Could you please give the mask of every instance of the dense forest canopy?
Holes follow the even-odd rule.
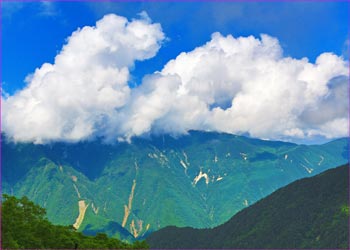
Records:
[[[128,249],[133,249],[148,248],[147,243],[137,241],[132,244],[126,243],[114,238],[109,238],[105,233],[99,233],[95,236],[86,236],[79,232],[76,232],[72,226],[64,226],[54,225],[46,219],[46,213],[45,209],[35,204],[26,197],[18,198],[4,194],[1,208],[2,220],[2,248],[9,248],[13,249],[20,248],[37,248],[41,249],[60,248],[74,249],[99,248]]]

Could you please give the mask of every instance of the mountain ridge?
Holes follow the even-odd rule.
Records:
[[[79,214],[79,201],[84,200],[87,207],[79,230],[86,230],[90,233],[105,231],[111,236],[122,234],[121,238],[144,237],[150,232],[168,225],[204,227],[211,227],[223,223],[238,211],[296,179],[313,175],[331,167],[347,162],[348,142],[347,138],[338,140],[330,145],[302,145],[280,142],[265,141],[221,133],[191,132],[190,135],[176,139],[169,136],[161,136],[150,139],[137,138],[131,143],[121,143],[110,145],[96,141],[74,144],[58,143],[47,145],[36,145],[28,143],[2,143],[2,161],[3,191],[18,196],[25,195],[47,209],[49,219],[56,224],[74,224]],[[135,186],[132,197],[133,184]],[[120,227],[126,229],[121,232]]]
[[[315,176],[301,179],[281,188],[247,208],[243,209],[223,224],[211,229],[194,229],[189,227],[181,228],[173,226],[164,228],[149,235],[147,241],[152,248],[253,248],[349,248],[349,242],[349,164],[343,166],[327,170]]]

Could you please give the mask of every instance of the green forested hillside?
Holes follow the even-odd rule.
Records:
[[[348,140],[344,138],[322,145],[308,146],[283,142],[265,141],[227,134],[191,131],[188,135],[177,138],[166,136],[133,139],[131,143],[106,144],[97,140],[72,144],[66,143],[55,143],[44,145],[8,142],[3,137],[2,146],[2,185],[3,192],[19,197],[26,196],[46,209],[48,218],[53,224],[74,225],[78,230],[90,235],[105,231],[109,236],[132,240],[136,238],[141,239],[151,232],[169,225],[188,226],[199,228],[213,227],[223,223],[240,210],[265,197],[277,189],[303,177],[312,176],[327,169],[346,163],[348,159],[347,153],[349,149]]]
[[[5,249],[42,249],[40,248],[49,249],[90,249],[97,248],[102,249],[106,248],[113,249],[149,248],[145,242],[136,242],[132,244],[124,243],[117,239],[108,238],[106,234],[100,233],[95,236],[86,236],[79,232],[77,232],[70,226],[59,226],[51,224],[45,217],[46,213],[44,209],[30,201],[28,198],[24,197],[18,199],[12,196],[5,195],[1,205],[1,232],[2,248]]]
[[[202,229],[167,227],[151,234],[146,240],[152,248],[307,248],[320,249],[324,248],[333,249],[340,248],[349,249],[349,164],[335,169],[328,170],[316,176],[296,181],[276,191],[270,195],[238,213],[227,222],[213,229]]]

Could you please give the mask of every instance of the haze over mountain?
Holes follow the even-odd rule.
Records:
[[[337,140],[321,145],[303,145],[274,141],[266,141],[227,134],[192,131],[189,135],[177,138],[166,136],[152,137],[148,139],[134,138],[131,143],[104,144],[100,141],[82,142],[73,144],[65,143],[54,143],[46,145],[37,145],[30,143],[13,143],[3,140],[2,149],[2,175],[3,193],[19,196],[26,195],[32,200],[47,209],[48,219],[54,223],[72,226],[91,235],[100,231],[123,238],[143,237],[149,233],[169,225],[188,226],[199,228],[213,227],[226,222],[231,216],[281,187],[297,179],[313,175],[348,161],[349,144],[346,138]]]
[[[191,248],[204,249],[213,248],[217,249],[224,248],[262,248],[266,249],[270,248],[279,249],[291,248],[332,249],[349,249],[349,164],[326,171],[316,176],[299,180],[279,189],[270,195],[238,213],[224,224],[212,229],[202,229],[167,227],[151,234],[147,240],[151,247],[160,249],[179,248],[187,249]]]

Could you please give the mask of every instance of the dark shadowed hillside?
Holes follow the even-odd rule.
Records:
[[[224,224],[212,229],[202,229],[167,227],[151,234],[147,240],[152,248],[319,248],[349,248],[349,166],[345,165],[340,167],[326,171],[313,177],[301,179],[278,190],[251,206],[241,211]]]

